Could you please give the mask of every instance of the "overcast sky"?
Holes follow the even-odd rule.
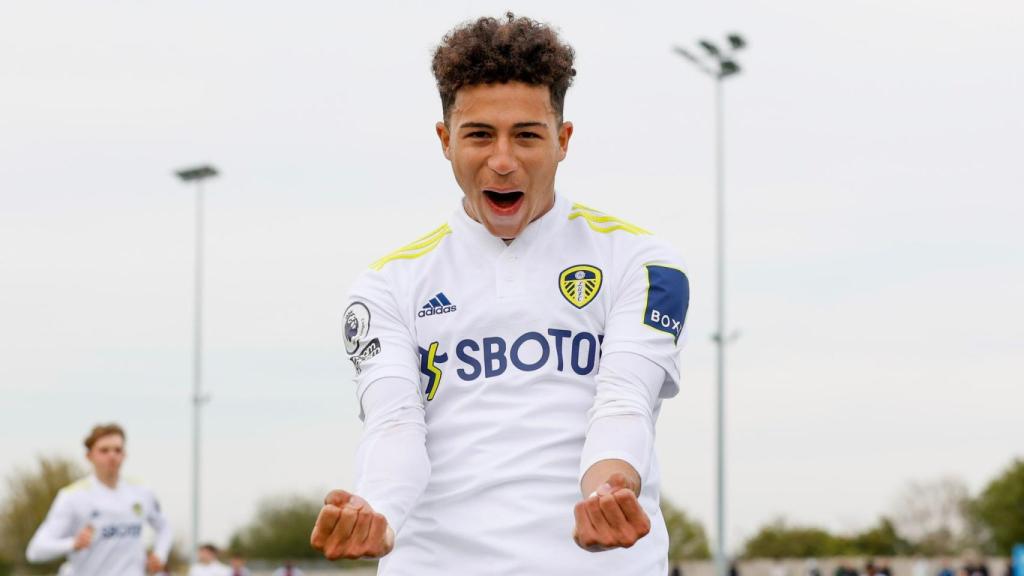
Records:
[[[676,246],[689,263],[693,293],[682,393],[665,405],[658,427],[664,493],[714,530],[714,275],[713,84],[670,50],[673,44],[740,31],[751,45],[740,59],[745,71],[726,84],[729,321],[742,335],[730,353],[728,372],[728,527],[731,548],[776,515],[837,530],[861,529],[889,510],[908,481],[959,475],[974,492],[1024,450],[1024,233],[1024,81],[1022,75],[1024,4],[1013,1],[912,0],[664,2],[94,2],[0,2],[0,475],[31,464],[37,454],[81,456],[80,440],[96,421],[117,420],[129,430],[127,473],[155,488],[183,538],[189,527],[193,195],[171,171],[198,162],[212,162],[224,173],[207,189],[206,382],[212,400],[204,411],[203,535],[223,544],[263,496],[349,487],[360,424],[340,331],[344,293],[367,263],[442,224],[461,196],[433,133],[441,109],[428,65],[432,48],[454,23],[509,10],[554,24],[577,51],[578,79],[568,95],[565,114],[577,128],[557,180],[559,192],[650,229]]]

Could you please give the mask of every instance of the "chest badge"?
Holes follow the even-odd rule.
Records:
[[[561,294],[565,297],[568,302],[577,308],[582,308],[592,301],[598,293],[602,284],[602,273],[600,269],[594,266],[586,265],[577,265],[568,268],[561,272],[558,282]]]
[[[135,503],[134,503],[132,507],[132,511],[136,516],[141,517],[143,514],[143,509],[141,504],[137,502]]]

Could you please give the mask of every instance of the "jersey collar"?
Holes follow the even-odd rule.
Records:
[[[99,480],[95,473],[88,475],[93,486],[109,491],[114,492],[118,491],[123,485],[123,480],[119,475],[116,485],[112,488],[105,484]]]

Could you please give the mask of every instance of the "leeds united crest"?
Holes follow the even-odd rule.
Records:
[[[559,277],[559,287],[562,294],[571,304],[578,308],[582,308],[592,301],[599,292],[602,282],[602,273],[600,269],[594,266],[586,265],[576,265],[562,271]]]

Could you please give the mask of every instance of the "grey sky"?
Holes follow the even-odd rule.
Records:
[[[0,13],[0,474],[29,464],[36,453],[78,455],[80,438],[95,421],[119,420],[129,429],[128,473],[155,487],[184,537],[188,523],[192,196],[170,173],[172,169],[211,160],[224,172],[208,192],[207,381],[213,400],[205,412],[204,535],[221,542],[249,517],[260,496],[349,486],[359,424],[338,322],[347,285],[368,262],[441,224],[460,197],[432,130],[441,110],[429,71],[430,50],[457,21],[510,10],[556,24],[578,53],[578,76],[565,109],[577,128],[557,184],[561,193],[646,227],[671,241],[688,259],[694,293],[682,394],[667,404],[658,427],[666,494],[713,528],[713,257],[712,86],[670,50],[672,45],[737,30],[751,41],[743,74],[727,84],[730,321],[743,335],[731,353],[729,381],[729,531],[733,545],[775,515],[838,529],[862,528],[886,511],[907,481],[955,474],[975,490],[1024,449],[1019,431],[1024,397],[1024,239],[1018,226],[1024,209],[1024,87],[1018,59],[1024,52],[1024,5],[1016,1],[789,1],[776,2],[362,2],[4,2]]]

